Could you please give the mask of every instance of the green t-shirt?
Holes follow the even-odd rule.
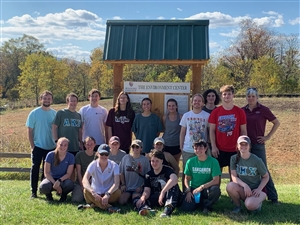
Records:
[[[88,156],[85,152],[86,151],[80,151],[76,154],[75,159],[75,164],[77,164],[81,165],[81,173],[82,177],[83,177],[86,170],[89,164],[94,160],[95,154],[94,152],[92,156]]]
[[[58,111],[55,118],[53,123],[58,126],[57,130],[58,136],[58,138],[65,137],[69,139],[68,151],[71,152],[78,152],[79,150],[79,140],[81,140],[81,136],[79,139],[79,130],[82,126],[82,124],[81,115],[77,112],[71,112],[71,111],[67,109],[63,109]]]
[[[252,189],[256,189],[259,185],[261,181],[261,177],[267,173],[267,170],[265,165],[261,159],[255,155],[251,153],[250,157],[248,159],[244,159],[240,157],[239,161],[236,165],[236,156],[238,155],[233,155],[231,158],[230,165],[230,169],[236,171],[238,177]]]
[[[220,176],[221,172],[220,167],[218,161],[214,158],[210,156],[209,155],[205,161],[200,161],[197,156],[196,156],[189,159],[186,164],[184,174],[191,177],[190,185],[192,188],[196,188],[206,183],[211,181],[215,176]]]

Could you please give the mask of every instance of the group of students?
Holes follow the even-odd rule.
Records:
[[[269,109],[258,102],[258,91],[254,88],[249,88],[246,93],[247,105],[241,109],[233,104],[234,88],[230,84],[220,88],[221,99],[215,90],[210,89],[201,94],[193,95],[191,103],[192,109],[182,115],[178,113],[177,101],[171,98],[167,102],[167,112],[161,120],[157,115],[151,112],[152,100],[146,97],[141,101],[142,113],[135,115],[127,93],[121,92],[114,107],[108,111],[99,104],[100,92],[93,88],[89,93],[90,103],[76,112],[78,97],[73,92],[66,97],[68,108],[56,112],[50,108],[53,97],[50,91],[43,92],[40,98],[42,105],[31,112],[27,118],[28,136],[32,150],[31,189],[33,198],[37,197],[38,176],[40,164],[44,162],[44,176],[39,188],[41,193],[46,195],[47,200],[53,200],[52,191],[56,191],[61,202],[66,201],[68,193],[72,192],[72,201],[88,203],[78,205],[79,209],[97,207],[116,213],[121,209],[111,206],[117,202],[123,205],[130,200],[141,216],[156,212],[153,207],[164,206],[162,217],[169,216],[179,204],[183,211],[192,211],[200,207],[205,213],[210,212],[220,196],[221,169],[228,165],[231,178],[225,189],[235,205],[232,213],[239,213],[242,209],[240,200],[244,200],[246,208],[251,211],[260,210],[262,202],[267,196],[274,204],[278,204],[277,192],[267,169],[265,148],[265,144],[279,127],[279,122]],[[181,155],[183,163],[182,190],[178,187],[179,163]],[[266,120],[274,124],[269,133],[265,135]],[[194,197],[201,194],[200,202]],[[132,141],[132,131],[137,139]],[[222,106],[217,106],[222,98]],[[164,136],[159,137],[162,131]]]

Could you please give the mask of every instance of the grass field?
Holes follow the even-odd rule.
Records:
[[[262,212],[256,215],[249,214],[245,212],[238,216],[234,216],[230,214],[232,206],[225,191],[226,180],[224,180],[221,188],[222,192],[222,196],[219,202],[215,206],[213,213],[205,216],[198,212],[190,214],[184,214],[176,211],[173,217],[166,220],[158,218],[158,214],[155,218],[144,218],[137,216],[135,212],[128,206],[124,208],[122,215],[110,215],[97,210],[87,210],[83,212],[79,212],[76,206],[70,203],[62,204],[54,203],[49,205],[44,199],[44,195],[37,199],[30,200],[29,173],[10,173],[0,172],[1,209],[0,214],[0,224],[93,224],[105,222],[103,224],[162,224],[300,224],[300,167],[299,162],[300,150],[299,146],[300,114],[299,115],[300,103],[298,98],[264,98],[259,101],[269,107],[277,117],[281,123],[280,127],[270,141],[267,142],[267,150],[268,166],[278,191],[281,205],[274,206],[267,202],[264,203]],[[25,108],[17,110],[8,111],[0,115],[0,152],[30,152],[25,123],[27,117],[32,108]],[[24,167],[30,167],[30,159],[26,160],[10,159],[0,159],[1,166]],[[107,108],[112,107],[112,99],[101,101],[101,104]],[[245,99],[236,99],[235,102],[239,107],[245,105]],[[53,108],[57,110],[64,108],[66,105],[54,105]],[[82,102],[78,104],[78,109],[83,105],[87,104],[87,102]],[[267,129],[271,129],[269,123]]]

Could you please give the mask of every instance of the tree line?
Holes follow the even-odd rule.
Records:
[[[70,92],[75,92],[81,100],[86,99],[89,89],[96,88],[101,90],[102,96],[113,96],[113,67],[103,61],[103,50],[100,46],[91,52],[90,62],[83,61],[79,62],[72,59],[58,59],[51,53],[46,51],[44,45],[40,43],[38,39],[25,33],[22,37],[5,41],[0,48],[1,56],[0,65],[1,69],[0,86],[2,97],[12,101],[28,99],[34,99],[38,105],[38,97],[42,90],[48,89],[54,93],[56,103],[64,102],[66,94]],[[255,87],[259,89],[260,94],[291,94],[300,92],[299,47],[299,34],[284,35],[276,33],[268,27],[261,26],[250,20],[245,20],[240,23],[240,31],[229,47],[212,57],[204,68],[201,89],[215,88],[217,91],[223,84],[233,84],[240,94],[244,93],[247,87]],[[191,82],[192,72],[190,65],[181,65],[125,64],[123,71],[123,77],[125,81],[166,82]]]

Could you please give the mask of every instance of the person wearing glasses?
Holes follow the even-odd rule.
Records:
[[[247,124],[247,133],[251,141],[251,152],[261,158],[267,167],[266,151],[265,146],[266,143],[272,136],[276,131],[280,125],[279,121],[269,108],[259,103],[258,100],[259,96],[256,88],[248,88],[246,92],[246,97],[248,104],[242,108],[246,114]],[[266,186],[267,194],[269,200],[275,205],[279,204],[278,199],[278,195],[274,183],[269,172],[269,180]],[[266,121],[272,122],[272,126],[269,132],[265,135]]]
[[[237,154],[231,157],[230,166],[232,182],[228,183],[226,187],[226,191],[232,200],[235,206],[235,207],[231,213],[238,214],[242,209],[240,200],[244,201],[245,207],[250,211],[261,211],[262,202],[266,199],[266,193],[264,192],[264,188],[267,183],[269,179],[269,175],[267,171],[266,167],[262,160],[258,157],[250,152],[251,144],[251,139],[247,136],[243,135],[238,138],[237,143]]]
[[[133,140],[131,144],[131,148],[130,152],[123,157],[120,166],[121,191],[122,191],[119,201],[120,204],[126,204],[130,198],[134,201],[134,199],[139,199],[143,190],[144,180],[146,174],[150,169],[150,165],[149,161],[145,156],[141,154],[142,152],[143,144],[141,140]]]
[[[93,161],[88,167],[82,181],[84,189],[84,197],[87,204],[85,205],[78,205],[78,209],[91,208],[97,207],[104,210],[108,210],[110,212],[118,212],[121,210],[110,205],[117,202],[121,194],[121,190],[119,189],[120,179],[120,175],[119,168],[118,164],[108,159],[109,153],[110,152],[108,144],[101,144],[97,151],[98,159]],[[91,177],[91,183],[89,182]]]

